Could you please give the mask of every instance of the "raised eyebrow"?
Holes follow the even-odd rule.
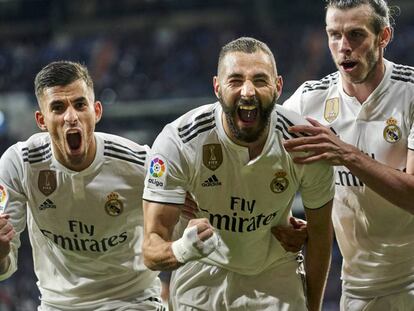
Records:
[[[64,101],[59,99],[58,100],[54,100],[49,103],[50,108],[51,107],[56,105],[60,105],[64,104]],[[86,97],[82,96],[77,98],[72,101],[74,103],[84,102],[86,101]]]
[[[326,32],[329,34],[340,32],[338,30],[331,28],[326,27]]]
[[[83,102],[87,100],[86,97],[82,96],[80,97],[79,97],[73,100],[73,102],[78,103],[79,102]]]

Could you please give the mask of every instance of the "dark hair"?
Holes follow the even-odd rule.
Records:
[[[239,52],[251,54],[260,51],[262,51],[267,54],[270,58],[276,74],[277,72],[276,62],[273,54],[269,47],[264,43],[256,39],[249,37],[241,37],[228,43],[222,47],[219,54],[218,67],[218,72],[220,71],[221,63],[225,56],[229,53],[235,52]]]
[[[65,86],[79,79],[83,79],[89,88],[93,89],[93,82],[88,70],[85,66],[81,64],[76,62],[66,61],[56,61],[49,64],[42,68],[40,72],[36,75],[34,83],[36,97],[39,99],[45,89],[56,86]]]
[[[354,8],[365,4],[371,7],[373,11],[372,18],[372,23],[373,29],[375,34],[379,34],[381,30],[387,27],[393,28],[394,24],[394,20],[393,16],[399,14],[399,8],[396,6],[390,7],[385,0],[325,0],[327,4],[325,9],[332,8],[336,8],[344,10]]]

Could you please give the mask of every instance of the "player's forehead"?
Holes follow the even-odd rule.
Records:
[[[373,11],[371,7],[367,4],[363,4],[353,8],[346,9],[342,9],[334,7],[329,7],[326,12],[326,28],[327,32],[334,31],[342,31],[344,32],[361,29],[367,29],[371,28],[373,16]]]
[[[222,61],[220,73],[222,77],[226,77],[234,75],[246,75],[257,74],[274,75],[274,67],[271,56],[267,53],[261,50],[259,50],[252,53],[238,52],[230,52],[226,54]]]
[[[78,79],[68,85],[48,87],[44,89],[40,98],[43,103],[47,105],[53,102],[60,101],[75,100],[79,98],[91,98],[93,91],[88,87],[86,82],[82,79]]]

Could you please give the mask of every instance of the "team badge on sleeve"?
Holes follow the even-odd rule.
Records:
[[[7,192],[6,187],[0,184],[0,213],[4,212],[8,198],[8,196]]]
[[[206,167],[213,171],[217,169],[217,168],[221,166],[223,159],[222,148],[220,144],[206,144],[208,145],[203,145],[203,162]]]
[[[333,98],[331,98],[327,100],[326,100],[325,104],[324,117],[327,122],[331,123],[338,117],[339,113],[339,98],[337,97]]]
[[[162,175],[165,173],[166,168],[165,163],[161,158],[157,157],[151,160],[150,168],[149,168],[151,176],[158,178],[163,176]]]
[[[286,177],[287,173],[283,171],[280,171],[275,173],[275,178],[271,181],[270,188],[274,193],[281,193],[285,191],[288,187],[289,185],[289,181]]]
[[[394,143],[398,142],[401,138],[402,135],[401,130],[397,124],[397,120],[392,117],[391,117],[385,121],[387,125],[386,125],[383,132],[383,136],[386,141],[390,143]]]
[[[167,170],[167,166],[166,161],[161,158],[161,157],[157,155],[152,158],[150,162],[149,169],[148,183],[156,186],[157,187],[163,187],[165,182]]]
[[[44,195],[48,196],[54,192],[56,190],[57,186],[56,172],[52,170],[43,170],[39,172],[38,181],[38,188]]]
[[[123,204],[121,200],[119,198],[119,194],[115,192],[111,192],[108,196],[107,194],[107,201],[105,205],[105,209],[109,216],[116,216],[120,215],[123,211]]]

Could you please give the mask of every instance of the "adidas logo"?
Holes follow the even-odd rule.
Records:
[[[210,177],[201,184],[203,188],[204,187],[208,187],[219,186],[221,185],[221,183],[216,176],[217,175],[213,175]]]
[[[56,206],[50,199],[46,199],[39,207],[40,210],[44,210],[48,208],[52,208],[56,209]]]

